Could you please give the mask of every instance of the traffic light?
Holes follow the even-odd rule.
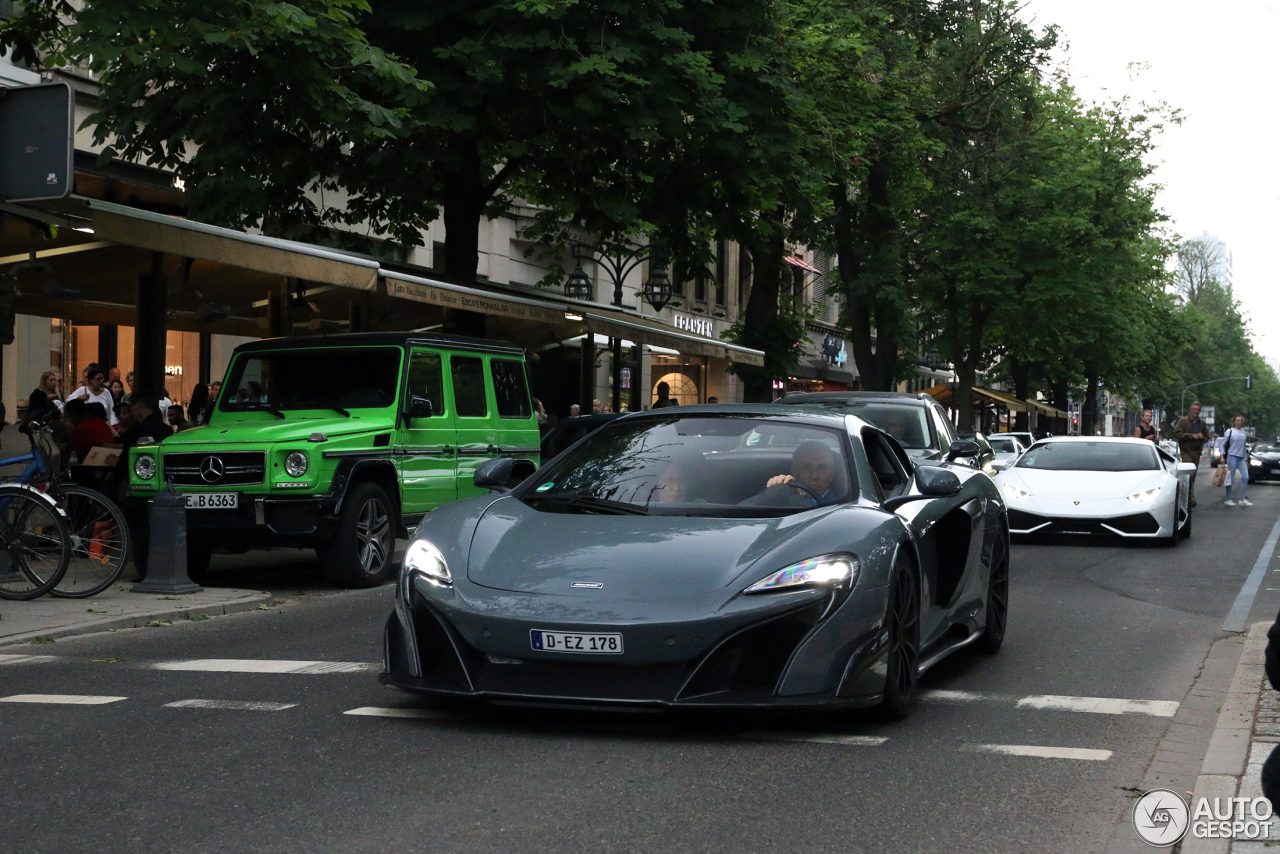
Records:
[[[1253,386],[1252,376],[1251,375],[1246,375],[1245,382],[1245,387],[1246,391],[1251,391]]]

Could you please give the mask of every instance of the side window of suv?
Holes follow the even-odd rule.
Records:
[[[433,416],[440,416],[446,414],[446,408],[443,390],[442,360],[440,354],[424,351],[414,351],[411,355],[408,374],[409,394],[428,399],[432,403]]]
[[[456,414],[461,417],[484,417],[488,415],[483,364],[482,358],[474,357],[451,356],[450,360],[455,408]]]
[[[940,449],[944,457],[949,451],[950,446],[955,437],[950,423],[940,407],[931,404],[929,407],[933,414],[935,422],[935,428],[937,432]]]
[[[490,360],[490,369],[498,413],[501,418],[528,419],[531,415],[531,407],[523,362],[496,358]]]

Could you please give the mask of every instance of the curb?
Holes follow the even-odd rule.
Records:
[[[1195,785],[1190,807],[1194,815],[1200,802],[1207,799],[1236,797],[1246,771],[1251,740],[1264,677],[1265,653],[1270,622],[1258,622],[1251,626],[1234,676],[1222,707]],[[1181,854],[1229,854],[1233,841],[1229,839],[1202,839],[1188,837],[1182,842]]]
[[[163,620],[181,620],[207,616],[219,616],[258,609],[262,605],[272,603],[274,596],[268,592],[254,592],[237,599],[209,604],[198,604],[139,614],[103,618],[62,627],[19,634],[0,638],[0,649],[18,645],[26,645],[35,638],[42,637],[54,639],[109,631],[113,629],[140,628],[151,622]]]

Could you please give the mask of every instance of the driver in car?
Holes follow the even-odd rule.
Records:
[[[835,475],[836,458],[834,453],[822,441],[808,440],[799,445],[793,454],[790,474],[776,475],[768,480],[763,491],[741,503],[744,504],[825,506],[839,500],[831,488]]]

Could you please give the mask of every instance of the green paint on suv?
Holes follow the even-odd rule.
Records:
[[[265,340],[240,346],[232,356],[218,402],[207,425],[178,433],[158,445],[133,448],[128,462],[132,500],[152,498],[168,481],[188,497],[188,571],[201,575],[215,546],[240,551],[273,545],[314,546],[327,577],[344,586],[373,586],[390,575],[395,536],[403,536],[425,513],[442,504],[483,492],[471,483],[475,469],[490,458],[516,457],[516,480],[534,471],[539,459],[539,432],[529,393],[523,349],[482,339],[415,333],[364,333],[313,338]]]

